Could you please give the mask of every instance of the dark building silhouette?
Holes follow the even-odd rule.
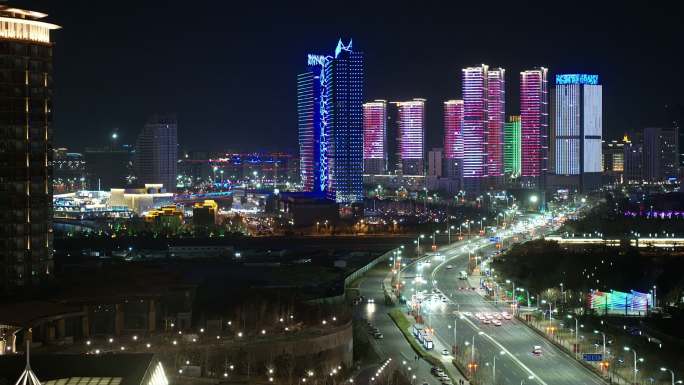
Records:
[[[177,123],[174,115],[154,115],[148,120],[138,138],[136,144],[134,162],[134,166],[138,184],[162,184],[167,191],[174,192],[176,187],[178,155],[177,140]]]
[[[0,15],[3,19],[0,25],[0,294],[15,292],[48,278],[53,270],[52,233],[51,221],[52,213],[52,126],[52,47],[50,32],[61,27],[42,21],[46,14],[0,5]]]

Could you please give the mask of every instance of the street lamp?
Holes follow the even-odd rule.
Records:
[[[605,360],[606,352],[606,337],[605,333],[597,330],[594,330],[594,333],[597,334],[601,334],[603,339],[603,357]]]
[[[495,375],[496,377],[496,360],[497,356],[495,354],[493,358],[492,375],[492,384],[496,384]],[[505,353],[505,351],[501,350],[499,353],[499,355],[503,356]]]
[[[526,378],[530,380],[534,379],[534,376],[530,375]],[[525,379],[522,379],[520,383],[520,385],[523,385],[525,381]]]
[[[448,238],[448,243],[451,244],[451,230],[452,230],[456,227],[452,225],[448,227],[447,226]]]
[[[637,383],[637,373],[638,371],[637,366],[637,362],[643,362],[643,358],[637,359],[637,354],[636,350],[627,346],[626,345],[623,349],[626,351],[630,351],[630,349],[633,353],[633,366],[634,364],[633,373],[633,383],[636,385]]]
[[[673,370],[667,369],[669,368],[661,367],[660,370],[664,372],[669,371],[671,375],[671,384],[673,385],[676,383],[681,383],[681,380],[676,382],[675,381],[675,376]]]
[[[578,318],[576,317],[574,317],[575,323],[575,344],[577,347],[578,341],[578,327],[579,329]],[[572,316],[568,314],[567,317],[569,319],[573,319],[573,317]],[[578,351],[579,351],[578,347],[577,350]]]

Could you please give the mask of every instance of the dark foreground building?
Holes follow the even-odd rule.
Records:
[[[52,212],[52,70],[52,44],[50,40],[50,32],[61,27],[42,21],[46,14],[0,5],[0,16],[3,20],[0,24],[0,295],[7,294],[18,288],[26,287],[39,282],[50,275],[53,269],[51,220]]]

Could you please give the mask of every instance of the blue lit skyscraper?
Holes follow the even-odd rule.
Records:
[[[346,46],[340,39],[333,55],[308,55],[308,70],[298,76],[298,102],[300,155],[302,183],[306,191],[321,192],[340,203],[354,203],[363,201],[363,80],[363,53],[353,51],[351,41]]]

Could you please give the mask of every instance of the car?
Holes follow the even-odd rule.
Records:
[[[502,325],[501,321],[497,319],[498,320],[494,320],[493,319],[492,324],[496,326],[500,326]]]
[[[542,354],[542,347],[537,345],[536,345],[533,347],[532,354],[536,356],[541,356]]]
[[[432,374],[434,374],[442,370],[435,366],[432,366],[430,371],[431,371]]]
[[[372,298],[368,298],[367,303],[372,304],[374,303],[374,299]]]
[[[497,320],[501,320],[503,317],[502,315],[497,313],[495,316],[495,317]]]
[[[441,383],[445,385],[452,385],[452,382],[450,378],[448,377],[441,377],[440,380]]]
[[[493,322],[489,319],[486,318],[481,321],[485,324],[490,324]]]
[[[474,316],[472,315],[474,314],[468,311],[466,311],[462,313],[465,314],[463,315],[470,317]]]
[[[447,269],[449,270],[453,268],[453,266],[451,265],[447,265],[446,268]]]
[[[382,333],[376,333],[373,335],[375,339],[383,339],[384,337]]]
[[[512,315],[508,314],[503,314],[503,318],[506,320],[511,320],[513,318]]]
[[[423,380],[422,385],[429,385],[427,381],[425,380]]]
[[[450,354],[448,350],[447,349],[443,349],[441,352],[442,355],[444,356],[448,356]]]

